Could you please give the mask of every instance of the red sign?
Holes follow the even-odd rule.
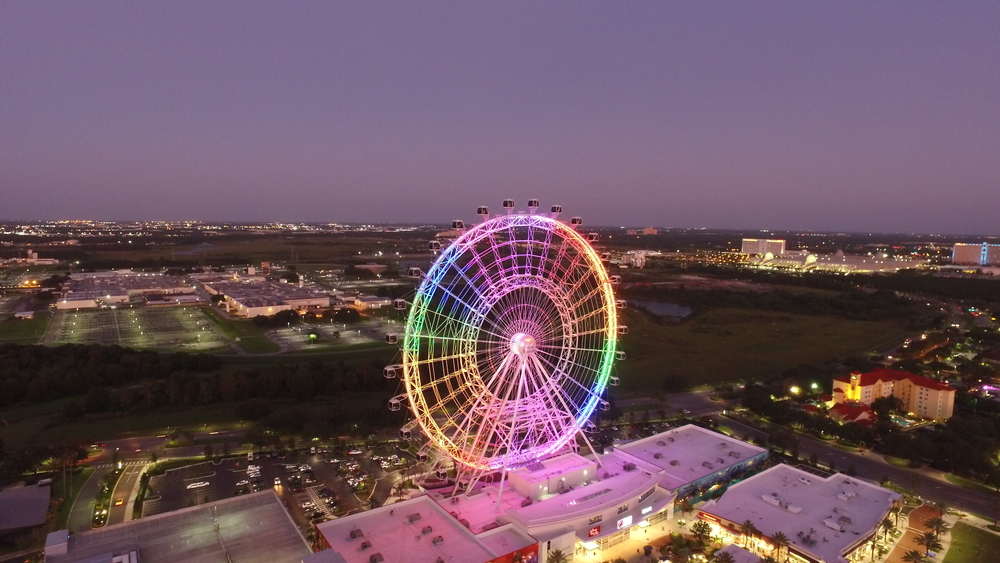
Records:
[[[601,525],[599,525],[589,529],[588,533],[588,537],[592,538],[598,536],[601,532]]]

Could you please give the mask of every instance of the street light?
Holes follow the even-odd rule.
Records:
[[[797,395],[800,393],[800,388],[797,386],[791,386],[789,390],[790,392],[791,393]]]

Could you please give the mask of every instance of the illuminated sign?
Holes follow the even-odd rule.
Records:
[[[644,515],[649,513],[652,512],[652,506],[650,506],[642,509],[641,514]]]
[[[632,523],[632,516],[630,515],[622,519],[618,520],[617,525],[617,529],[620,530],[629,527]]]
[[[601,532],[602,527],[599,525],[593,527],[588,530],[588,537],[594,537],[598,536]]]

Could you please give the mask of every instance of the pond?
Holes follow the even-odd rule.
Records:
[[[678,319],[684,318],[693,313],[693,309],[677,304],[665,302],[644,300],[628,300],[628,304],[642,308],[656,315]]]

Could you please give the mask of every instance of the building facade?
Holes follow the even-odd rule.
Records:
[[[984,243],[978,244],[956,243],[953,248],[953,252],[952,263],[959,265],[970,265],[987,266],[1000,265],[1000,244],[992,244]]]
[[[741,249],[742,253],[750,255],[763,255],[770,253],[774,256],[781,256],[785,254],[786,250],[786,241],[779,239],[759,239],[743,238]]]
[[[901,400],[905,410],[922,418],[937,420],[944,420],[952,417],[956,390],[948,385],[929,378],[901,371],[881,368],[869,373],[854,372],[846,376],[833,379],[833,395],[836,403],[847,403],[851,402],[869,405],[878,398],[893,396]]]

